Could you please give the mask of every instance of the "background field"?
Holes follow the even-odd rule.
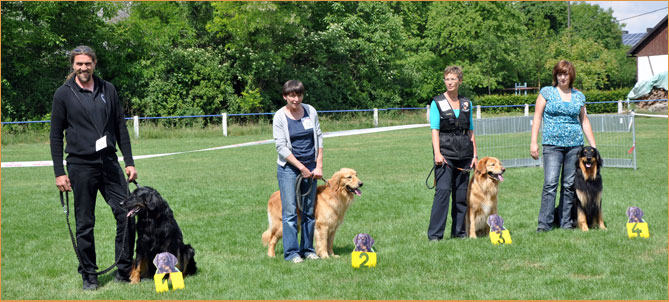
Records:
[[[667,216],[667,119],[637,118],[638,170],[604,167],[604,215],[609,231],[556,230],[540,234],[535,232],[543,174],[541,168],[509,168],[500,189],[500,213],[512,235],[513,245],[493,247],[487,238],[427,242],[426,231],[433,193],[425,188],[424,181],[431,164],[430,134],[425,128],[325,139],[325,173],[328,178],[339,167],[355,168],[364,182],[363,193],[351,207],[335,241],[335,251],[341,258],[293,264],[267,257],[259,236],[267,228],[266,203],[270,194],[278,188],[276,180],[276,154],[273,144],[137,160],[140,184],[155,187],[170,204],[184,233],[185,241],[195,247],[199,273],[185,280],[187,289],[158,295],[149,280],[138,285],[116,284],[111,274],[101,277],[101,286],[96,292],[83,292],[63,213],[59,203],[52,168],[2,168],[1,273],[1,299],[8,299],[529,299],[648,299],[667,300]],[[134,155],[191,150],[270,138],[270,133],[233,137],[190,137],[134,140]],[[98,198],[96,234],[99,266],[104,267],[113,262],[113,218],[107,205]],[[350,267],[353,236],[363,232],[371,233],[379,259],[377,268],[357,270]],[[48,143],[2,145],[2,161],[49,160]],[[631,240],[625,235],[626,208],[633,205],[641,207],[650,226],[651,238]],[[276,254],[281,254],[282,247],[279,243]]]

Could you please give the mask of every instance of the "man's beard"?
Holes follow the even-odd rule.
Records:
[[[81,83],[88,83],[92,78],[92,74],[89,70],[88,72],[79,72],[77,73],[77,77]]]

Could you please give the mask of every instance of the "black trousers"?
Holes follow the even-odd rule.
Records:
[[[117,161],[110,161],[99,164],[67,164],[68,171],[74,197],[74,205],[76,224],[76,236],[81,262],[77,271],[82,274],[97,270],[94,233],[96,199],[98,190],[111,208],[116,221],[115,255],[114,260],[118,258],[123,249],[123,253],[117,264],[118,272],[121,276],[128,277],[132,266],[132,259],[135,235],[135,225],[134,220],[130,218],[124,247],[122,247],[123,241],[123,234],[127,219],[127,211],[119,205],[129,195],[128,186],[122,169]]]
[[[434,199],[427,233],[428,239],[443,239],[444,231],[447,220],[449,208],[449,199],[452,197],[453,208],[451,212],[452,221],[451,234],[451,238],[460,238],[466,236],[465,225],[465,218],[467,207],[467,201],[466,201],[469,177],[469,172],[462,171],[453,167],[468,168],[472,160],[456,161],[448,160],[452,165],[444,165],[435,167],[435,175],[436,183]]]

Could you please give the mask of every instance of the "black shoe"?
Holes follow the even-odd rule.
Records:
[[[98,287],[98,283],[97,276],[95,275],[90,275],[84,274],[82,275],[83,283],[83,290],[96,290]]]
[[[124,274],[122,274],[118,271],[116,271],[115,277],[115,281],[118,282],[125,283],[129,283],[130,281],[129,276]]]

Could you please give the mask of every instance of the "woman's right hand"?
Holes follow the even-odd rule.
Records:
[[[310,178],[312,177],[312,173],[306,166],[302,166],[302,168],[300,170],[301,174],[304,179]]]
[[[439,166],[443,165],[447,162],[441,153],[436,153],[434,159],[435,164]]]
[[[530,148],[530,154],[532,158],[536,160],[539,158],[538,149],[538,145],[536,142],[532,142]]]

